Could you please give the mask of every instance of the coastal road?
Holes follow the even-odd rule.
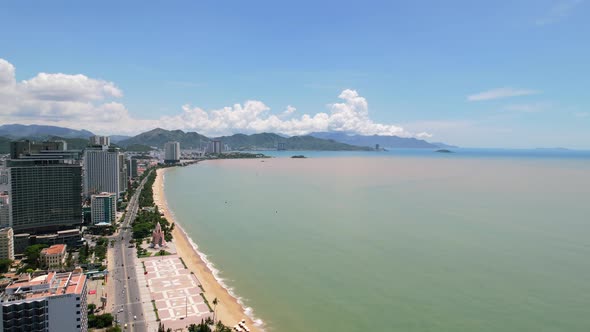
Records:
[[[144,315],[140,293],[140,286],[137,281],[137,277],[135,267],[136,263],[136,250],[134,245],[129,242],[133,237],[132,234],[131,224],[136,217],[139,207],[139,195],[148,177],[147,175],[140,184],[134,194],[129,201],[125,217],[120,227],[120,231],[110,238],[115,241],[113,247],[109,248],[113,262],[109,271],[109,283],[114,283],[114,287],[111,287],[112,294],[108,295],[115,298],[110,300],[113,305],[112,312],[113,316],[118,320],[120,326],[123,327],[127,324],[127,331],[147,332],[147,327],[144,319]]]

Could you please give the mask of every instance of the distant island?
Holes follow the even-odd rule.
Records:
[[[453,151],[446,149],[438,149],[440,150],[436,150],[435,152],[442,153],[453,153]]]
[[[308,158],[303,155],[295,155],[290,158],[293,158],[299,159]]]

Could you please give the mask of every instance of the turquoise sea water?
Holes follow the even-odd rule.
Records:
[[[590,157],[586,156],[485,155],[433,154],[418,152],[375,154],[302,152],[313,157],[308,159],[227,160],[202,162],[195,166],[171,169],[165,176],[166,195],[170,207],[183,227],[220,271],[221,276],[270,331],[590,331]],[[299,153],[278,152],[286,156]]]

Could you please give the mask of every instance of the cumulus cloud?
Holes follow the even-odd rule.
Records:
[[[236,131],[248,133],[257,132],[278,132],[290,135],[300,135],[322,131],[333,131],[365,135],[385,135],[414,136],[398,126],[375,123],[369,117],[368,104],[365,98],[360,96],[356,90],[346,89],[339,96],[342,102],[327,105],[329,113],[321,112],[314,115],[303,114],[301,117],[284,120],[279,116],[267,114],[270,109],[263,103],[259,101],[248,101],[243,105],[237,104],[233,106],[207,112],[199,107],[183,106],[183,113],[179,115],[162,119],[166,126],[198,131],[218,135],[228,134]],[[296,109],[291,106],[286,109],[292,112]]]
[[[15,78],[15,67],[4,59],[0,59],[0,119],[5,123],[10,120],[23,123],[78,122],[77,128],[86,123],[114,121],[130,116],[123,105],[110,100],[110,98],[119,98],[123,95],[120,89],[116,87],[114,83],[101,80],[92,79],[82,75],[53,74],[41,73],[28,80],[17,82]]]
[[[285,110],[281,115],[283,117],[287,117],[292,115],[296,110],[296,108],[290,105],[288,105]]]
[[[31,79],[20,82],[15,81],[15,67],[7,61],[0,58],[0,122],[5,122],[45,124],[89,129],[98,133],[119,133],[134,134],[157,127],[199,132],[211,136],[232,134],[238,132],[248,133],[267,132],[275,132],[290,135],[301,135],[313,132],[332,131],[366,135],[394,135],[408,137],[431,138],[431,134],[424,132],[415,135],[396,125],[376,123],[370,119],[368,101],[355,90],[345,89],[338,97],[341,101],[326,105],[327,110],[313,115],[305,114],[293,118],[296,108],[290,105],[279,115],[272,114],[269,107],[261,101],[249,100],[243,103],[212,110],[207,110],[187,104],[183,106],[180,113],[161,117],[157,119],[141,119],[132,117],[124,105],[114,99],[123,97],[123,93],[114,83],[81,75],[56,74],[40,73]]]
[[[493,89],[470,95],[467,98],[468,101],[484,101],[498,99],[513,97],[531,95],[540,93],[536,90],[524,89],[518,89],[507,87],[501,88]]]

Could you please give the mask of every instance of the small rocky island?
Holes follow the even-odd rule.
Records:
[[[452,153],[454,152],[447,149],[438,149],[440,150],[436,150],[435,152],[442,153]]]
[[[295,155],[290,158],[296,158],[301,159],[308,158],[303,155]]]

